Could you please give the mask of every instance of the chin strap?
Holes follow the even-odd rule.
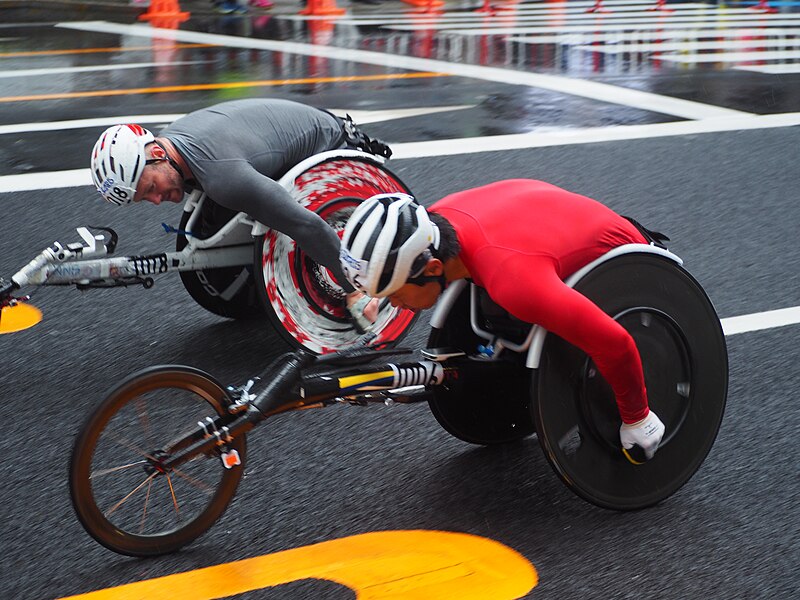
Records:
[[[448,284],[445,277],[444,272],[439,275],[413,275],[408,278],[406,282],[420,287],[432,282],[438,283],[443,293]],[[432,223],[433,229],[433,242],[429,247],[418,259],[424,259],[424,264],[416,273],[422,273],[428,261],[432,258],[438,258],[437,253],[440,241],[440,233],[438,228]]]
[[[411,278],[410,278],[405,282],[414,285],[421,286],[420,287],[432,282],[438,283],[440,287],[442,292],[445,290],[448,284],[446,280],[445,275],[443,273],[439,275],[431,275],[429,276],[423,275]]]

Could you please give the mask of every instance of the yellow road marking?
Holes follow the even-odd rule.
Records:
[[[26,329],[33,326],[41,321],[42,317],[41,311],[32,305],[23,303],[13,306],[0,308],[0,334],[12,333]]]
[[[126,95],[215,90],[258,87],[328,83],[353,82],[442,77],[448,77],[448,74],[428,72],[415,73],[391,74],[356,76],[327,77],[267,80],[167,86],[113,90],[106,90],[21,96],[0,97],[0,103],[78,98],[115,96]]]
[[[538,575],[533,565],[517,552],[494,540],[461,533],[418,530],[368,533],[298,548],[69,597],[60,600],[213,600],[306,579],[320,579],[332,581],[353,590],[359,600],[398,600],[403,599],[458,600],[510,600],[522,597],[538,584]]]
[[[43,56],[100,53],[123,52],[153,50],[164,50],[209,47],[219,47],[214,44],[155,44],[146,46],[116,47],[73,49],[50,50],[38,51],[22,51],[16,52],[0,53],[0,58],[14,58],[34,56]]]
[[[386,377],[393,376],[393,371],[389,370],[380,372],[350,376],[339,378],[339,385],[342,390],[360,384],[378,380]]]

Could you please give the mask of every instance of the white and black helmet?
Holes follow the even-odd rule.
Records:
[[[340,255],[343,270],[352,284],[372,297],[385,297],[390,295],[410,280],[420,275],[439,244],[439,230],[431,221],[425,208],[418,204],[412,196],[402,193],[388,193],[374,196],[366,200],[357,207],[345,226]]]
[[[103,132],[94,146],[91,157],[91,172],[93,181],[101,195],[108,201],[117,205],[125,205],[133,200],[139,180],[146,164],[145,146],[155,140],[151,132],[135,124],[111,126]]]

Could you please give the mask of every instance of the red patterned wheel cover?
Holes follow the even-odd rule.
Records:
[[[271,311],[280,323],[282,328],[295,344],[318,354],[328,353],[351,346],[361,335],[356,329],[345,306],[345,294],[329,272],[306,256],[290,237],[271,230],[263,237],[262,254],[262,277]],[[296,178],[291,192],[303,206],[321,215],[340,235],[349,216],[360,202],[376,194],[394,192],[408,192],[406,186],[390,172],[373,162],[356,158],[334,158],[313,166]],[[386,300],[382,300],[378,317],[372,328],[378,343],[392,343],[398,341],[410,329],[415,317],[413,312],[392,307]]]

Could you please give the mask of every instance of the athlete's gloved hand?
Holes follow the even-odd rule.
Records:
[[[361,333],[365,333],[370,330],[372,324],[376,321],[379,307],[379,299],[375,298],[371,298],[365,294],[358,292],[354,292],[348,296],[347,301],[349,311],[354,320],[357,330]]]
[[[626,455],[631,462],[638,463],[651,459],[655,453],[663,437],[666,427],[651,409],[644,419],[632,424],[623,423],[620,429],[620,439]]]

